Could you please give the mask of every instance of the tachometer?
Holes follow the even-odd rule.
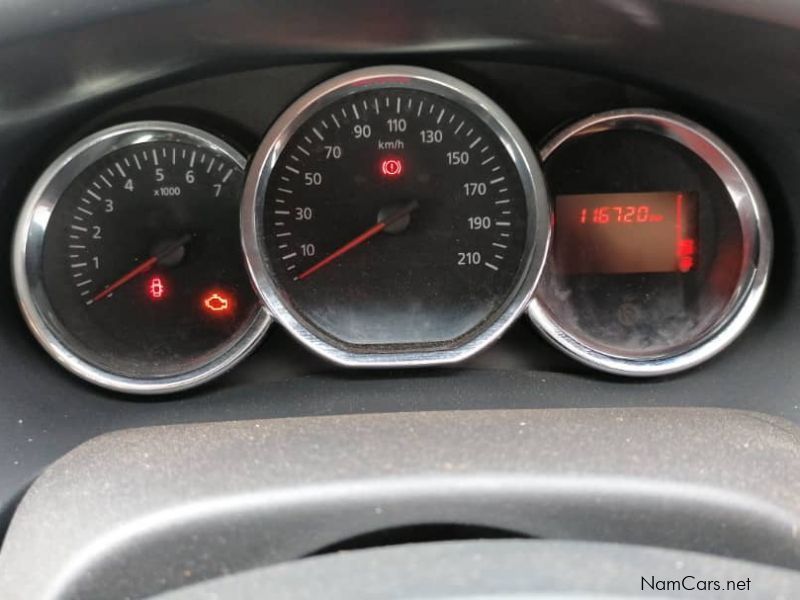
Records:
[[[252,277],[271,313],[302,341],[331,360],[350,365],[407,365],[454,361],[470,355],[496,337],[526,305],[541,270],[549,238],[550,213],[538,161],[518,129],[496,104],[466,83],[434,71],[405,67],[380,67],[351,72],[320,85],[294,103],[268,133],[253,162],[246,186],[242,217],[245,250]]]
[[[227,369],[245,355],[266,330],[270,320],[250,287],[240,248],[238,214],[244,175],[244,157],[223,141],[202,131],[176,123],[144,122],[116,126],[88,137],[68,150],[43,174],[28,197],[17,228],[14,259],[15,283],[25,318],[44,348],[67,368],[91,382],[120,391],[147,393],[174,391],[202,383]]]

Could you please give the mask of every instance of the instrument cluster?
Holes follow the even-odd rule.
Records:
[[[601,371],[632,376],[664,375],[694,367],[725,349],[748,325],[764,294],[772,253],[772,232],[765,200],[752,174],[730,146],[704,127],[675,114],[647,108],[600,112],[568,125],[545,140],[529,139],[501,107],[476,87],[444,73],[416,67],[385,66],[347,72],[317,85],[292,103],[273,124],[251,158],[214,134],[173,121],[136,121],[98,131],[69,148],[46,169],[30,191],[19,218],[13,248],[14,281],[22,313],[34,335],[55,360],[83,379],[115,391],[163,394],[199,385],[230,369],[258,344],[270,326],[282,326],[312,351],[342,366],[427,366],[462,361],[492,344],[519,318],[527,317],[548,341],[573,358]]]

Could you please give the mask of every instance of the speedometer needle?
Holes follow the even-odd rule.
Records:
[[[379,221],[374,225],[315,264],[297,276],[297,280],[302,280],[329,264],[346,253],[360,245],[376,235],[385,229],[393,223],[408,215],[419,207],[419,202],[414,200],[394,213]]]
[[[191,235],[186,234],[173,243],[168,245],[164,249],[140,264],[112,283],[91,299],[87,304],[92,304],[106,297],[122,286],[138,276],[148,271],[152,268],[160,261],[164,259],[191,240]]]

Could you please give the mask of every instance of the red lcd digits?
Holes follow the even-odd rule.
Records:
[[[581,224],[593,224],[597,225],[610,224],[630,224],[657,223],[664,220],[664,214],[654,214],[651,212],[652,208],[649,204],[643,204],[639,205],[616,205],[602,206],[591,209],[582,207],[579,219]]]
[[[556,198],[556,218],[555,253],[557,262],[562,272],[571,274],[689,272],[695,268],[697,252],[697,203],[696,194],[685,192],[649,192],[644,193],[594,194],[561,195]]]

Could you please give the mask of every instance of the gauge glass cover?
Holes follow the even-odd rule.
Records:
[[[541,268],[548,237],[549,215],[545,189],[535,157],[517,128],[494,103],[469,85],[434,71],[404,67],[358,70],[325,83],[298,100],[269,132],[250,169],[243,210],[243,232],[248,261],[256,284],[272,313],[304,342],[327,357],[344,364],[427,364],[459,360],[493,340],[525,305]]]
[[[751,319],[763,293],[771,255],[772,237],[768,215],[757,184],[733,151],[707,130],[675,115],[654,111],[615,111],[591,117],[556,135],[544,149],[545,170],[555,203],[554,247],[529,315],[551,341],[586,364],[611,372],[632,375],[656,375],[678,371],[705,361],[731,342]]]
[[[263,334],[269,321],[249,283],[240,248],[238,222],[240,196],[244,177],[244,158],[226,143],[200,130],[173,123],[145,122],[112,127],[76,144],[52,165],[32,190],[22,214],[17,233],[16,283],[23,310],[37,337],[61,363],[91,381],[123,392],[170,392],[204,382],[237,362]]]

